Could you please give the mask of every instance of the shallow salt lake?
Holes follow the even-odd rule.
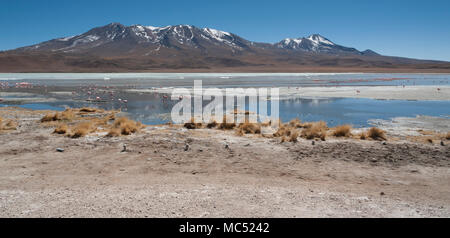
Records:
[[[39,110],[45,109],[62,110],[66,107],[97,107],[105,109],[119,109],[128,113],[130,117],[146,124],[160,124],[170,121],[170,113],[172,108],[178,101],[170,101],[170,95],[154,92],[148,93],[130,92],[125,89],[142,89],[166,87],[193,87],[193,80],[202,80],[204,87],[297,87],[320,86],[350,86],[363,85],[367,86],[382,85],[437,85],[450,86],[450,75],[442,74],[334,74],[330,73],[318,74],[181,74],[145,74],[0,74],[0,98],[4,99],[0,106],[8,106],[12,105]],[[370,126],[368,121],[372,119],[390,119],[396,117],[414,117],[418,115],[425,115],[449,118],[450,114],[450,101],[417,101],[395,100],[379,100],[360,98],[327,98],[325,94],[322,98],[301,98],[281,100],[279,104],[281,121],[288,121],[296,117],[304,121],[313,121],[324,120],[331,126],[342,124],[351,124],[355,127],[365,127]],[[87,102],[86,98],[101,98],[104,102]],[[17,85],[23,82],[31,84],[24,87]],[[127,104],[120,100],[127,99]]]

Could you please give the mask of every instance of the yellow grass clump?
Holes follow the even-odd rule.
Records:
[[[301,133],[301,136],[307,139],[312,139],[319,138],[324,141],[326,138],[326,133],[328,129],[326,122],[322,121],[320,121],[318,122],[308,123],[308,126],[303,129]]]
[[[240,124],[238,128],[239,131],[242,131],[243,134],[260,134],[261,132],[261,125],[257,123],[250,123],[246,121],[246,122]]]
[[[140,122],[137,122],[132,120],[125,117],[120,117],[115,120],[114,123],[113,129],[120,129],[120,133],[123,135],[130,135],[130,134],[138,132],[140,129],[144,127]]]
[[[270,119],[269,121],[263,122],[261,124],[262,127],[266,127],[271,126],[272,122]]]
[[[53,133],[58,134],[65,134],[69,132],[69,128],[68,128],[67,124],[62,124],[60,125],[56,128],[55,129]]]
[[[290,124],[281,124],[278,129],[273,135],[275,137],[279,137],[290,136],[291,132],[291,131],[293,128],[288,125]]]
[[[210,129],[213,128],[217,127],[218,125],[218,123],[214,120],[212,120],[212,121],[208,123],[206,127]]]
[[[5,121],[7,122],[5,123],[2,122],[5,120],[0,117],[0,130],[16,130],[18,126],[18,123],[16,121],[12,120]]]
[[[294,142],[294,143],[298,141],[299,133],[296,129],[295,131],[291,132],[291,133],[289,137],[289,142]]]
[[[202,128],[203,124],[201,123],[196,123],[194,118],[192,117],[190,121],[191,122],[188,122],[184,123],[184,127],[188,129],[198,129]]]
[[[385,131],[384,131],[381,129],[374,127],[371,127],[367,133],[367,136],[375,140],[386,140]]]
[[[75,118],[75,114],[72,109],[66,109],[66,110],[62,112],[50,113],[45,115],[40,121],[42,122],[61,121],[69,121],[74,119]]]
[[[111,128],[106,136],[109,137],[117,137],[121,135],[121,130],[118,128],[112,128],[112,130]]]
[[[93,132],[97,129],[93,123],[89,121],[87,122],[83,122],[79,124],[78,124],[71,130],[72,132],[69,136],[73,138],[77,138],[86,136],[89,133]]]
[[[342,125],[335,127],[333,131],[333,136],[338,137],[350,137],[353,135],[351,134],[352,126],[350,125]]]
[[[225,116],[223,116],[223,120],[222,123],[220,123],[218,128],[224,130],[231,130],[235,128],[236,127],[236,123],[234,122],[230,123],[232,122],[227,122],[227,117]]]
[[[365,132],[361,132],[361,135],[360,133],[359,137],[361,140],[366,140],[367,137]]]
[[[289,122],[289,126],[296,128],[304,128],[310,124],[308,123],[302,123],[301,120],[300,121],[297,117],[296,119],[294,119]]]
[[[89,113],[98,112],[103,112],[103,110],[95,108],[85,107],[81,108],[80,107],[79,112]]]

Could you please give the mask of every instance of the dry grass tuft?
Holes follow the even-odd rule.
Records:
[[[16,130],[18,126],[18,123],[16,121],[12,120],[8,120],[6,123],[2,124],[2,122],[5,120],[0,117],[0,130]]]
[[[194,118],[192,117],[190,121],[191,122],[184,123],[184,127],[188,129],[198,129],[202,128],[203,124],[201,123],[196,123]]]
[[[124,135],[130,135],[130,134],[138,132],[142,127],[144,127],[141,123],[131,120],[125,117],[119,117],[121,118],[117,118],[114,123],[114,128],[120,129],[121,134]]]
[[[361,132],[360,136],[358,137],[362,140],[366,140],[367,137],[365,132]]]
[[[90,113],[97,112],[102,112],[103,110],[95,108],[83,107],[84,108],[80,108],[79,111],[80,112]]]
[[[240,130],[245,134],[260,134],[261,132],[261,125],[257,123],[253,123],[245,122],[239,125],[238,130]]]
[[[69,128],[68,128],[67,124],[62,124],[60,125],[56,128],[55,129],[53,133],[58,134],[65,134],[69,132]]]
[[[446,136],[444,137],[448,140],[450,140],[450,132],[447,132]]]
[[[273,135],[275,137],[279,137],[290,136],[292,128],[287,124],[283,124],[281,125],[280,125],[278,129]]]
[[[75,118],[75,114],[73,110],[71,109],[66,109],[66,110],[60,113],[60,116],[61,120],[67,120],[69,121],[74,119]]]
[[[117,128],[112,128],[107,132],[109,133],[105,136],[110,137],[117,137],[121,135],[121,129]]]
[[[42,117],[40,121],[42,122],[46,122],[55,121],[57,118],[57,113],[49,113],[51,114],[46,114],[43,118]]]
[[[312,139],[319,138],[324,141],[326,138],[326,133],[328,129],[326,122],[322,121],[320,121],[318,122],[308,123],[308,127],[302,130],[301,135],[303,137],[307,139]]]
[[[218,128],[224,130],[231,130],[235,128],[236,127],[236,123],[235,122],[231,123],[228,123],[227,121],[227,117],[225,116],[223,116],[223,120],[222,123],[220,123]]]
[[[385,135],[385,131],[382,130],[378,128],[374,127],[370,128],[367,134],[368,137],[373,139],[376,140],[387,140]]]
[[[209,122],[206,127],[210,129],[213,128],[217,127],[218,125],[218,123],[214,120],[210,122]]]
[[[298,142],[299,132],[296,130],[292,132],[291,133],[289,137],[289,142],[293,142],[294,143]]]
[[[87,122],[83,122],[77,125],[71,130],[72,132],[69,136],[72,138],[76,138],[83,137],[92,132],[96,131],[97,127],[96,129],[95,124],[89,121]]]
[[[294,119],[289,122],[289,126],[292,127],[297,128],[301,128],[305,127],[305,124],[302,123],[301,120],[300,121],[297,117],[296,119]]]
[[[75,118],[75,114],[72,109],[66,109],[66,110],[62,112],[50,113],[45,115],[40,121],[42,122],[61,121],[70,121],[74,119]]]
[[[268,121],[261,123],[262,128],[263,127],[266,127],[271,126],[272,122],[270,119],[269,121]]]
[[[343,125],[335,127],[333,132],[333,136],[338,137],[350,137],[353,135],[351,134],[352,126],[350,125]]]

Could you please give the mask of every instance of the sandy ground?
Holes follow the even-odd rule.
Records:
[[[110,139],[100,134],[74,139],[59,135],[52,134],[53,128],[44,126],[38,121],[44,112],[21,109],[0,108],[0,116],[19,120],[19,130],[0,133],[0,217],[450,217],[450,141],[446,141],[445,145],[416,143],[398,139],[386,142],[331,138],[313,143],[302,139],[297,143],[285,142],[253,135],[236,136],[233,132],[207,129],[189,130],[175,126],[158,126],[148,127],[138,134]],[[65,152],[57,152],[55,148],[63,148]]]
[[[408,86],[404,87],[400,86],[341,86],[339,87],[289,87],[291,88],[283,87],[279,87],[279,95],[281,99],[298,98],[325,97],[354,98],[364,98],[388,100],[450,100],[450,86]],[[170,87],[165,88],[145,89],[130,89],[126,91],[144,93],[155,92],[171,94],[174,89]],[[192,95],[192,88],[186,88]],[[267,92],[271,92],[269,88]],[[207,91],[204,95],[208,95]]]

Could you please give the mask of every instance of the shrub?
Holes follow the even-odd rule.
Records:
[[[194,118],[192,117],[190,121],[191,122],[184,123],[184,127],[188,129],[197,129],[202,128],[203,124],[202,126],[202,123],[196,123]]]
[[[40,121],[42,122],[59,121],[63,120],[68,121],[73,120],[75,117],[75,115],[72,109],[66,109],[66,110],[60,113],[59,112],[55,113],[50,113],[45,115]]]
[[[295,142],[294,143],[298,141],[299,132],[296,130],[292,132],[291,133],[289,137],[289,141],[291,142]]]
[[[62,124],[60,125],[55,129],[53,133],[60,134],[66,134],[69,130],[67,125],[66,124]]]
[[[340,137],[348,137],[352,136],[351,132],[352,126],[350,125],[343,125],[335,127],[333,132],[333,136]]]
[[[73,120],[75,118],[75,114],[72,109],[67,109],[61,113],[60,114],[60,119],[63,120]]]
[[[207,124],[207,128],[209,128],[209,129],[217,127],[218,123],[214,120],[212,121]]]
[[[379,128],[373,127],[369,129],[367,136],[375,140],[386,140],[385,132]]]
[[[40,121],[42,122],[46,122],[53,121],[57,118],[57,113],[49,113],[51,114],[46,114],[43,118],[42,117]]]
[[[326,132],[328,129],[326,122],[322,121],[318,121],[320,122],[309,123],[307,127],[301,131],[301,136],[307,139],[321,138],[319,139],[324,140],[325,140],[326,136]]]
[[[2,124],[3,119],[1,117],[0,119],[0,130],[15,130],[17,129],[18,123],[17,122],[12,120],[8,120],[5,124]]]
[[[224,130],[231,130],[235,128],[236,127],[236,123],[235,122],[229,123],[227,121],[227,117],[225,116],[223,116],[223,120],[222,123],[220,123],[218,128]]]
[[[281,124],[283,125],[280,125],[278,129],[273,135],[275,137],[277,137],[290,136],[291,132],[291,130],[292,128],[285,124]]]
[[[360,136],[358,137],[362,140],[365,140],[366,138],[367,137],[365,132],[361,132]]]
[[[111,128],[106,136],[109,137],[116,137],[121,135],[121,130],[118,128]]]
[[[266,127],[271,126],[272,121],[270,120],[262,123],[261,124],[262,127]]]
[[[239,129],[242,130],[243,133],[248,134],[260,134],[261,132],[261,126],[259,124],[255,123],[252,123],[246,122],[239,125]]]
[[[84,122],[75,126],[75,127],[72,131],[72,135],[71,133],[70,137],[75,138],[83,137],[89,133],[94,131],[97,129],[93,127],[93,123],[91,122]]]
[[[101,111],[101,110],[94,108],[84,107],[80,109],[79,108],[79,112],[83,112],[90,113],[94,112]]]
[[[121,118],[117,118],[114,123],[114,128],[116,128],[120,129],[122,135],[130,135],[130,134],[138,132],[143,126],[141,123],[137,122],[136,122],[125,117],[119,117]]]

